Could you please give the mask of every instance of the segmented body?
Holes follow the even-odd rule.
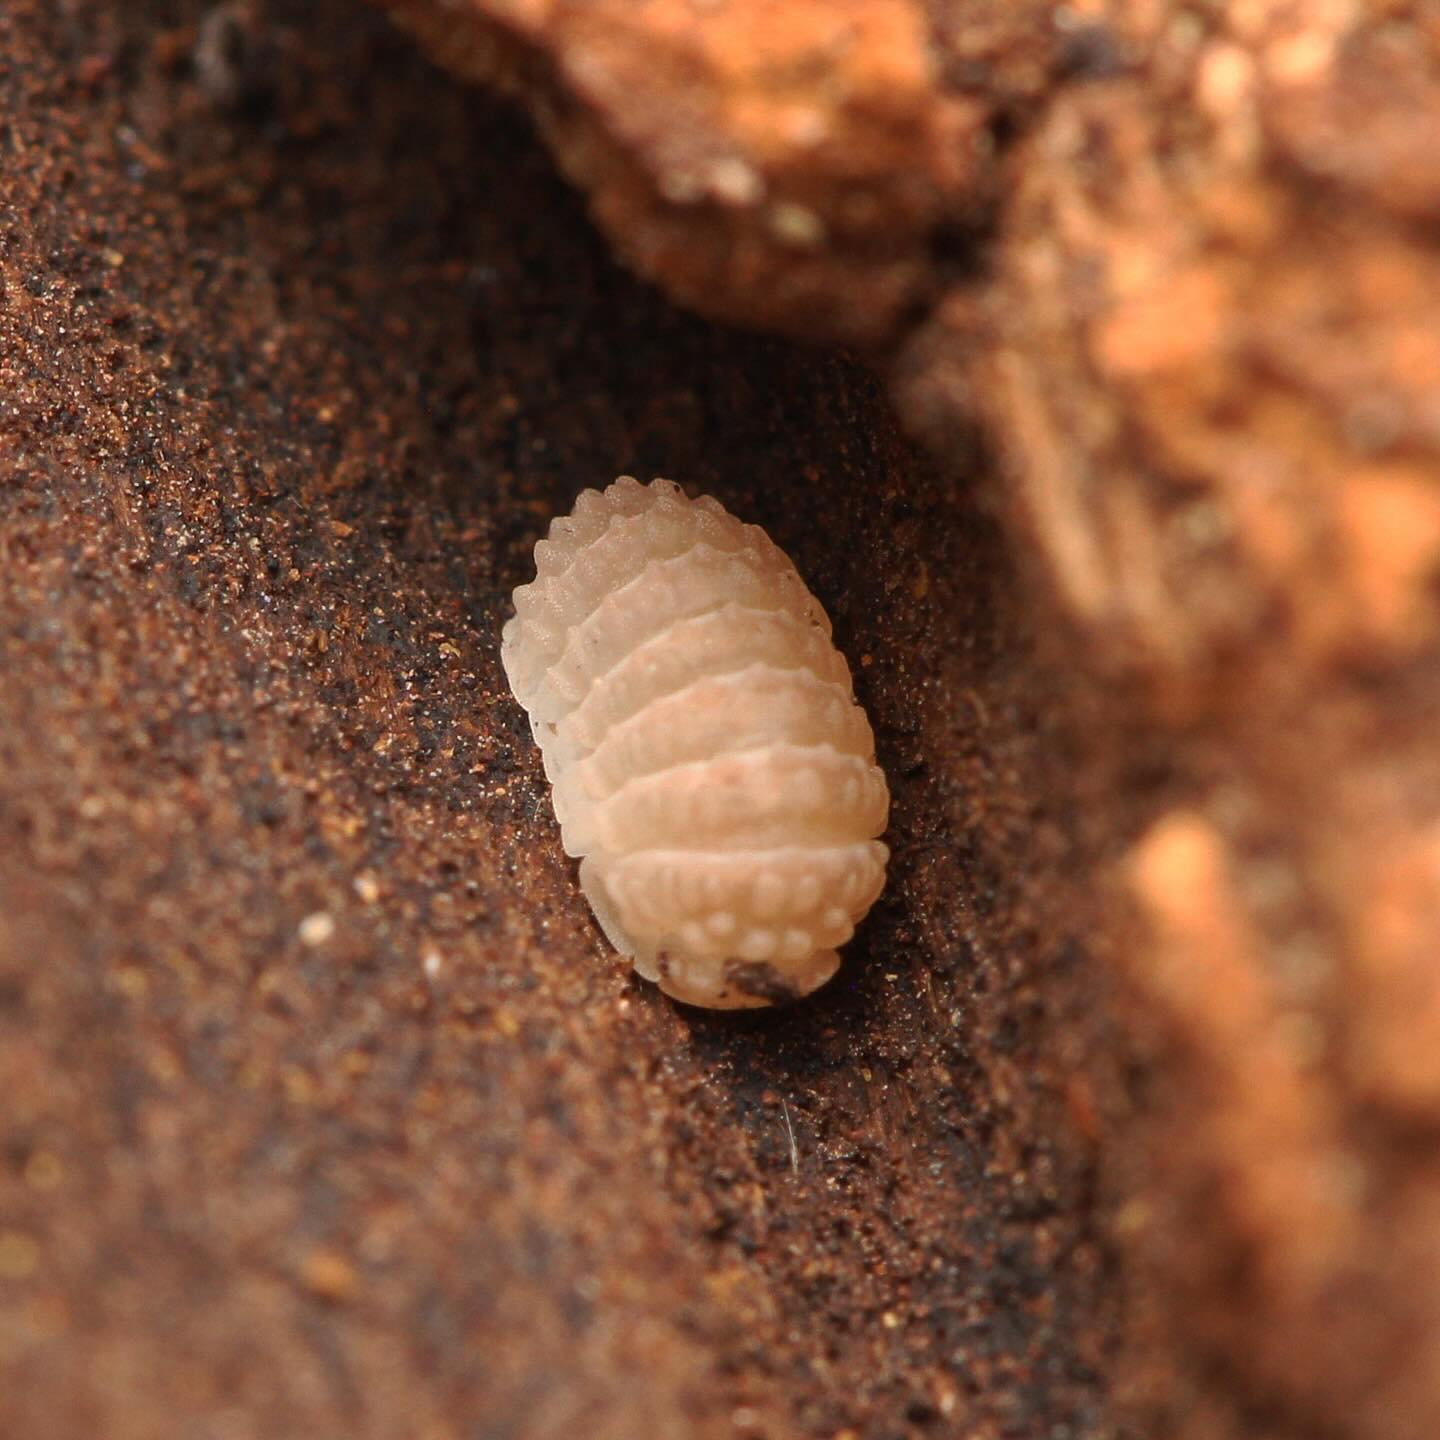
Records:
[[[502,658],[512,689],[527,711],[544,760],[566,853],[582,857],[580,883],[605,934],[644,976],[681,1001],[720,1009],[764,1005],[810,992],[833,975],[841,946],[884,886],[888,792],[868,722],[854,700],[849,668],[831,641],[830,621],[782,551],[758,527],[742,523],[709,496],[692,501],[668,480],[643,485],[627,475],[602,492],[586,491],[535,548],[537,579],[515,591],[516,616],[503,628]]]

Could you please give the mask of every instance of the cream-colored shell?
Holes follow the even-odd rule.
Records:
[[[832,977],[841,946],[884,887],[888,793],[869,724],[854,700],[849,668],[831,641],[829,620],[788,559],[758,527],[739,522],[711,497],[691,501],[673,482],[622,477],[603,492],[586,491],[535,547],[537,579],[515,591],[516,616],[503,627],[502,664],[540,746],[566,853],[581,857],[580,882],[603,931],[641,974],[681,1001],[717,1008],[757,1007],[808,993]]]

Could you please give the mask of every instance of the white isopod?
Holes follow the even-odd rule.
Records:
[[[716,1008],[755,1007],[807,994],[834,975],[842,946],[882,890],[889,851],[877,838],[886,827],[889,799],[869,723],[855,702],[848,665],[832,644],[830,621],[789,560],[759,527],[739,522],[711,497],[691,501],[673,482],[622,476],[604,491],[586,491],[535,547],[536,580],[515,590],[516,615],[503,627],[502,659],[512,690],[527,711],[542,754],[566,854],[581,857],[580,884],[605,935],[647,977],[679,1001]]]

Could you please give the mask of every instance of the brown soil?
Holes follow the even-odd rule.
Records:
[[[14,0],[0,11],[0,1352],[0,1435],[19,1437],[457,1437],[1098,1437],[1107,1435],[1120,1293],[1096,1221],[1096,1151],[1115,1096],[1106,973],[1090,957],[1095,873],[1124,833],[1078,823],[1103,797],[1085,766],[1087,700],[1036,659],[1029,598],[971,481],[984,468],[962,424],[938,469],[900,439],[877,381],[848,360],[711,328],[618,270],[517,114],[431,69],[382,18],[343,0],[216,8],[174,0]],[[539,762],[498,667],[498,628],[547,516],[620,471],[674,476],[769,527],[830,609],[872,717],[895,797],[893,878],[835,985],[815,1002],[753,1021],[678,1010],[606,952],[559,850]],[[1140,742],[1125,775],[1152,798],[1164,771]]]
[[[1195,1440],[1312,1436],[1428,1440],[1440,1431],[1440,530],[1440,24],[1431,0],[1212,0],[792,0],[554,0],[384,0],[447,66],[517,93],[619,253],[689,306],[813,339],[865,342],[912,429],[952,472],[975,477],[992,500],[1019,578],[1010,593],[1060,675],[1062,725],[1079,739],[1065,769],[1039,786],[1045,812],[1078,818],[1099,903],[1090,929],[1025,858],[1026,888],[1055,900],[1041,933],[1084,930],[1097,952],[1084,1014],[1110,1038],[1088,1052],[1124,1302],[1113,1396],[1142,1433]],[[972,464],[977,427],[993,463]]]

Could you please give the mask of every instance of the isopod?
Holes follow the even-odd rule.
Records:
[[[855,700],[849,667],[832,642],[830,621],[787,557],[758,526],[740,522],[712,497],[690,500],[674,482],[622,476],[602,492],[588,489],[535,547],[536,579],[514,591],[516,614],[502,629],[502,665],[540,748],[565,851],[581,858],[580,885],[605,936],[638,970],[676,1000],[713,1009],[764,1006],[810,993],[835,974],[842,946],[884,887],[889,796],[869,723]]]

